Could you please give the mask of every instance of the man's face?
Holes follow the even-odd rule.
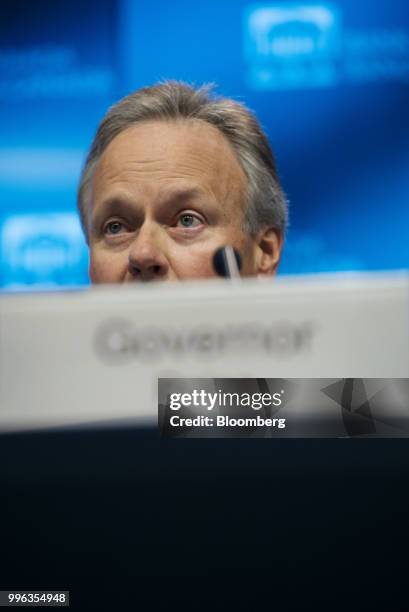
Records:
[[[118,283],[136,281],[195,279],[215,275],[212,265],[213,254],[220,246],[231,245],[240,252],[243,260],[242,274],[257,274],[258,250],[256,242],[242,231],[247,179],[227,140],[215,127],[198,120],[181,120],[172,122],[154,121],[140,123],[127,129],[114,138],[103,154],[95,170],[92,187],[92,204],[88,219],[90,252],[90,277],[93,283]]]

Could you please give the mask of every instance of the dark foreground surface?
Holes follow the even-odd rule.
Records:
[[[408,609],[398,604],[407,583],[409,548],[409,440],[342,439],[338,440],[160,440],[156,430],[115,429],[8,435],[0,436],[1,538],[0,589],[56,589],[71,590],[71,609],[88,609],[106,606],[113,610],[164,608],[186,600],[191,610],[209,597],[210,604],[222,598],[226,610],[248,597],[253,609],[266,609],[256,603],[269,597],[269,609],[314,609],[319,601],[330,610],[345,596],[347,609],[362,609],[363,600],[374,610],[373,601],[383,609]]]

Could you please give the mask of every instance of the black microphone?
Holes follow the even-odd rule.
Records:
[[[229,246],[218,248],[213,257],[213,266],[218,275],[227,278],[237,279],[240,278],[240,272],[242,265],[241,257],[238,251]]]

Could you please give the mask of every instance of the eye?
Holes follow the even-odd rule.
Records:
[[[189,213],[184,213],[179,216],[176,226],[184,228],[194,228],[198,227],[203,224],[203,222],[200,218],[193,214]]]
[[[126,229],[125,228],[124,224],[117,220],[115,220],[108,222],[104,227],[104,233],[110,235],[114,235],[119,234],[122,230]]]

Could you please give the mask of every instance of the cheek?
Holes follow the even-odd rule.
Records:
[[[168,250],[170,266],[178,279],[189,279],[211,277],[217,276],[213,266],[213,258],[216,251],[222,246],[230,245],[237,249],[241,255],[243,263],[242,273],[246,275],[251,275],[255,273],[254,258],[254,243],[239,228],[223,228],[215,233],[205,241],[187,246],[182,247],[175,244],[171,245]]]
[[[256,246],[254,242],[249,240],[245,240],[241,245],[240,251],[242,259],[242,275],[252,275],[256,274],[257,270],[256,259]]]
[[[244,275],[252,275],[256,274],[256,242],[249,236],[243,233],[240,227],[229,233],[226,243],[237,249],[241,256],[242,264],[241,273]]]
[[[179,278],[189,278],[193,279],[196,278],[213,276],[214,272],[212,264],[212,252],[205,251],[205,252],[198,254],[186,253],[183,261],[179,263],[178,267],[174,268],[176,273]]]
[[[118,254],[113,255],[112,253],[108,254],[102,252],[97,249],[91,248],[90,252],[89,273],[90,279],[92,283],[113,283],[120,282],[126,272],[127,266],[127,259],[122,253],[122,257]]]
[[[169,253],[169,264],[176,277],[180,279],[190,279],[214,276],[215,274],[212,263],[213,254],[218,246],[205,245],[192,245],[188,248],[174,248],[172,253]]]

